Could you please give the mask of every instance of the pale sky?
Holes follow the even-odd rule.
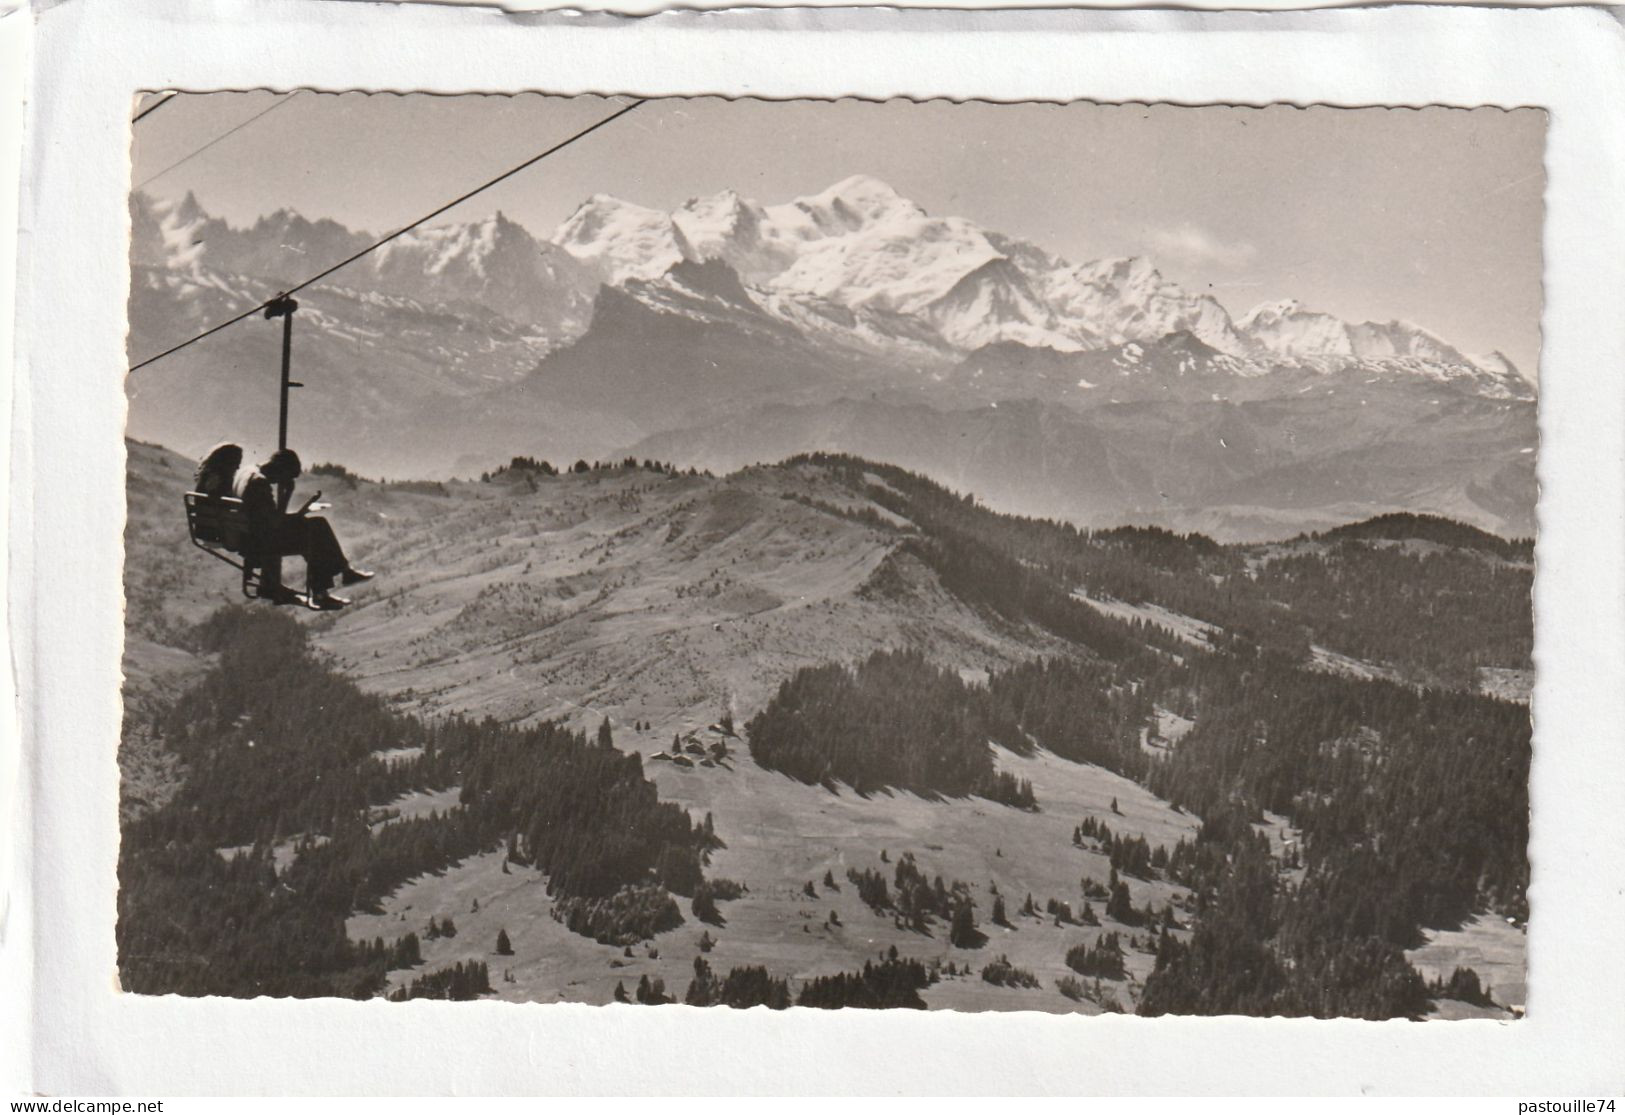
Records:
[[[663,210],[730,186],[767,205],[814,193],[855,172],[879,177],[934,215],[963,216],[986,228],[1028,239],[1073,262],[1118,255],[1145,255],[1181,285],[1211,293],[1237,317],[1261,301],[1290,297],[1348,320],[1410,319],[1471,354],[1500,349],[1534,380],[1539,346],[1544,114],[1537,110],[1270,108],[779,101],[703,99],[656,100],[441,217],[436,224],[477,219],[499,209],[544,239],[590,194],[602,192]],[[134,125],[133,180],[160,198],[194,193],[206,210],[237,225],[283,207],[378,233],[391,231],[610,112],[622,102],[592,98],[300,93],[223,139],[218,138],[276,103],[273,93],[183,94]],[[213,146],[164,174],[165,169],[216,139]]]

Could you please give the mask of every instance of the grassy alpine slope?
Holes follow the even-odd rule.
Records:
[[[597,941],[577,895],[488,815],[482,837],[338,910],[350,941],[369,943],[348,991],[395,990],[456,964],[486,963],[495,996],[604,1002],[644,981],[681,1000],[702,954],[718,978],[758,964],[797,995],[813,978],[857,971],[891,949],[932,965],[929,1007],[1426,1014],[1431,995],[1403,960],[1423,937],[1481,909],[1521,918],[1528,719],[1519,706],[1472,694],[1485,671],[1528,671],[1528,549],[1397,521],[1269,546],[1235,547],[1148,530],[1082,534],[1064,525],[1000,516],[907,472],[853,459],[816,457],[717,478],[626,466],[553,477],[523,466],[479,482],[382,486],[332,472],[303,482],[326,489],[342,539],[381,575],[343,616],[300,620],[318,661],[404,723],[437,724],[455,714],[522,731],[558,719],[591,735],[607,720],[615,749],[640,753],[647,791],[715,827],[703,877],[742,885],[737,896],[696,909],[692,874],[655,858],[631,871],[680,909],[681,925],[653,915],[638,946]],[[197,642],[194,625],[235,594],[231,571],[187,547],[178,504],[190,464],[156,447],[131,445],[124,770],[131,823],[160,826],[200,777],[201,742],[183,747],[163,724],[221,655]],[[802,741],[797,779],[770,770],[772,739],[741,731],[799,674],[900,651],[918,654],[1001,744],[968,766],[1030,785],[1036,810],[962,794],[966,786],[872,782],[853,767],[804,782],[820,745]],[[255,842],[242,885],[273,890],[322,861],[320,848],[360,838],[343,816],[292,812],[266,832],[197,834],[225,846]],[[371,791],[343,804],[382,842],[392,826],[443,821],[468,787],[467,774]],[[944,887],[925,924],[899,905],[903,854]],[[1115,932],[1124,954],[1121,979],[1081,974],[1066,959]],[[380,756],[422,763],[407,730],[343,761],[370,770]],[[908,696],[881,670],[862,697],[875,714]],[[892,905],[866,903],[848,873],[884,875]],[[1400,880],[1402,900],[1358,910],[1375,877]],[[1336,969],[1350,985],[1312,996],[1298,975]],[[417,966],[391,969],[396,943],[415,934]],[[1375,668],[1388,682],[1337,676],[1342,662]],[[966,907],[977,937],[959,934],[946,913]],[[1406,835],[1419,815],[1435,825],[1423,838]],[[513,954],[493,953],[499,929]]]

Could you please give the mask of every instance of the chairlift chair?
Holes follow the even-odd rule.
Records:
[[[188,534],[192,544],[212,556],[240,570],[243,596],[252,599],[261,598],[264,580],[261,567],[243,552],[250,533],[242,500],[232,497],[216,497],[197,492],[189,492],[184,495]]]
[[[297,593],[283,586],[280,576],[280,558],[252,554],[248,549],[250,533],[246,510],[241,499],[227,496],[211,496],[197,491],[184,494],[188,533],[192,545],[241,571],[242,594],[249,599],[262,599],[274,604],[298,604],[314,610],[322,610],[307,593]],[[283,294],[265,306],[266,319],[283,318],[278,448],[285,448],[287,441],[288,397],[290,388],[304,386],[290,379],[292,320],[299,303]],[[290,485],[281,498],[285,505]]]

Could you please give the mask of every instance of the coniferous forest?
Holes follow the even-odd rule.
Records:
[[[564,900],[605,901],[654,890],[680,924],[682,917],[656,877],[662,860],[702,864],[714,840],[679,807],[661,801],[636,758],[551,724],[527,729],[454,719],[429,724],[397,714],[341,677],[310,648],[298,622],[269,610],[226,608],[198,628],[195,647],[218,658],[202,681],[158,716],[154,727],[191,772],[173,801],[126,827],[121,848],[118,937],[121,977],[127,990],[198,995],[369,996],[381,989],[387,969],[415,961],[417,938],[406,948],[351,942],[344,923],[409,879],[506,845],[510,861],[547,873],[549,890]],[[369,811],[408,790],[442,789],[461,784],[459,805],[426,817],[369,824]],[[418,981],[407,996],[459,997],[482,981],[470,974]],[[300,833],[292,863],[279,873],[274,862],[275,847]],[[372,753],[405,746],[422,747],[416,758],[382,763]],[[636,897],[621,907],[625,920],[648,917]],[[621,932],[613,919],[593,930]]]
[[[1179,855],[1170,871],[1198,894],[1198,930],[1189,947],[1166,935],[1142,1008],[1150,1013],[1270,1013],[1384,1017],[1425,1012],[1427,995],[1401,952],[1420,943],[1422,927],[1448,927],[1485,908],[1526,919],[1529,720],[1524,707],[1488,697],[1322,675],[1261,655],[1244,663],[1222,656],[1192,656],[1188,664],[1166,663],[1137,679],[1133,698],[1082,684],[1083,675],[1067,665],[1039,664],[992,676],[987,688],[946,686],[954,701],[918,684],[900,685],[872,660],[853,672],[825,666],[800,672],[748,727],[753,754],[762,764],[871,790],[884,786],[951,793],[954,785],[920,781],[922,766],[898,766],[898,756],[930,752],[930,728],[909,732],[926,704],[957,726],[957,768],[992,761],[988,742],[1021,740],[1140,779],[1160,796],[1205,820],[1196,849]],[[1193,710],[1197,724],[1169,757],[1152,759],[1128,747],[1124,730],[1152,696]],[[1304,879],[1288,885],[1253,826],[1266,810],[1285,816],[1304,832]],[[1114,864],[1141,874],[1150,857],[1142,841],[1136,857],[1112,855]],[[875,901],[890,903],[878,878]]]
[[[1090,533],[991,512],[905,471],[863,464],[887,484],[865,490],[895,513],[973,541],[970,561],[1023,570],[980,601],[991,610],[1075,634],[1081,655],[1033,662],[993,674],[985,687],[961,685],[918,656],[878,654],[855,668],[817,667],[798,671],[747,729],[757,761],[805,780],[945,793],[975,792],[964,772],[992,762],[991,742],[1021,753],[1033,746],[1126,775],[1204,821],[1197,842],[1177,848],[1166,872],[1195,892],[1195,932],[1186,942],[1164,931],[1140,1007],[1143,1013],[1300,1014],[1381,1018],[1425,1014],[1429,990],[1403,957],[1425,928],[1447,928],[1482,910],[1526,920],[1530,722],[1527,707],[1471,691],[1476,665],[1527,662],[1531,643],[1529,545],[1426,516],[1388,516],[1316,536],[1294,554],[1248,566],[1238,548],[1149,528]],[[1072,627],[1071,584],[1113,599],[1159,604],[1217,627],[1207,647],[1196,648],[1151,625],[1133,625],[1133,641]],[[1391,663],[1404,681],[1347,677],[1309,668],[1312,639]],[[1267,812],[1286,818],[1303,834],[1297,875],[1282,872],[1255,826]],[[1160,707],[1194,722],[1177,747],[1153,754],[1140,746]],[[957,780],[932,779],[932,738],[946,740]],[[803,460],[850,473],[859,467],[847,458],[815,456]],[[1110,962],[1079,952],[1079,963],[1093,971]]]
[[[977,794],[1029,808],[1033,803],[1031,788],[999,779],[987,743],[1003,727],[989,716],[986,704],[954,674],[931,665],[920,652],[877,652],[851,672],[837,665],[804,669],[785,682],[772,704],[747,725],[752,757],[762,765],[811,783],[844,783],[863,793],[889,787],[958,796]]]

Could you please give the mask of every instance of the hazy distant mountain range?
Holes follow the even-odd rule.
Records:
[[[1533,533],[1535,389],[1501,354],[1469,355],[1408,321],[1348,323],[1288,301],[1262,305],[1236,320],[1215,299],[1180,288],[1139,257],[1076,264],[961,218],[932,216],[876,179],[857,176],[813,196],[765,207],[728,190],[667,213],[595,194],[545,241],[503,216],[409,233],[301,295],[294,356],[307,392],[295,399],[294,442],[310,459],[335,459],[363,472],[421,476],[476,473],[521,452],[557,460],[637,454],[722,470],[813,449],[842,450],[920,470],[1007,509],[1092,523],[1156,522],[1238,538],[1283,535],[1392,510],[1439,512],[1505,533]],[[162,204],[137,194],[132,203],[131,358],[148,356],[365,246],[370,235],[283,211],[238,230],[204,212],[194,199]],[[251,441],[274,430],[277,329],[248,321],[132,377],[130,434],[189,452],[225,436]]]

